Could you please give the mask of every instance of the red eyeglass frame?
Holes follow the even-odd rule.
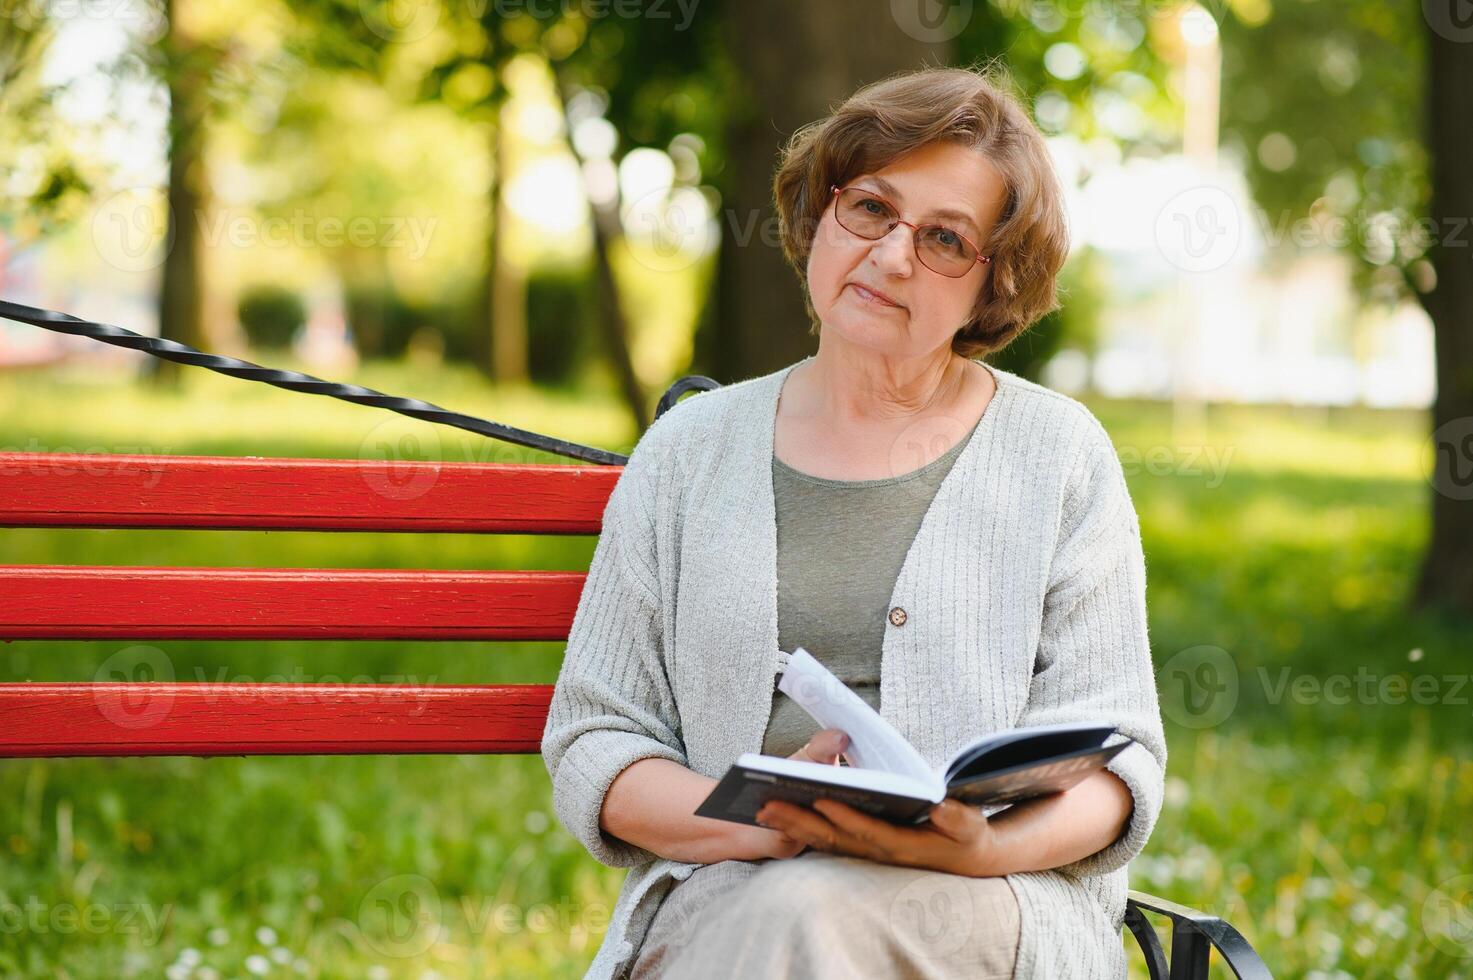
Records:
[[[894,213],[897,226],[903,224],[914,231],[913,239],[918,239],[921,231],[927,228],[938,228],[956,235],[968,243],[978,254],[972,265],[981,264],[986,265],[992,262],[992,256],[983,255],[980,248],[972,239],[953,228],[937,224],[917,225],[900,217],[900,209],[883,194],[853,185],[839,186],[831,184],[831,198],[835,203],[835,218],[838,222],[836,199],[843,190],[858,190],[884,203]],[[971,270],[971,266],[965,272],[957,276],[951,276],[933,269],[922,261],[922,265],[934,272],[949,278],[964,278]],[[864,239],[871,241],[877,241],[882,239]],[[917,258],[919,261],[919,250],[917,246]]]

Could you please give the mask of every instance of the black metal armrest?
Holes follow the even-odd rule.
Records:
[[[654,415],[657,420],[676,403],[684,393],[691,390],[702,391],[714,390],[721,387],[720,383],[708,377],[701,375],[688,375],[670,385],[659,401]]]
[[[1221,918],[1141,892],[1131,890],[1124,921],[1142,948],[1151,980],[1207,980],[1210,951],[1214,947],[1239,980],[1272,980],[1271,972],[1243,935]],[[1150,912],[1166,916],[1172,921],[1171,958],[1169,968],[1159,937],[1143,912]]]

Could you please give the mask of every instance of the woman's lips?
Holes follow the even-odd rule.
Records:
[[[901,308],[899,304],[878,292],[858,283],[849,283],[864,302],[874,305],[890,308]]]

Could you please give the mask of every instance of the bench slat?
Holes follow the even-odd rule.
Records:
[[[552,685],[446,686],[353,685],[349,684],[52,683],[0,685],[0,757],[299,755],[470,753],[501,754],[538,752],[552,692]]]
[[[562,534],[598,534],[605,505],[623,467],[599,466],[433,463],[391,461],[20,453],[0,453],[0,527],[169,528]]]
[[[587,575],[580,571],[475,571],[22,566],[0,566],[0,639],[82,639],[111,638],[438,640],[565,640]]]

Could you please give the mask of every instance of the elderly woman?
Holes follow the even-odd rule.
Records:
[[[871,84],[790,141],[774,183],[786,254],[805,284],[818,352],[778,371],[684,399],[643,434],[613,491],[570,635],[542,743],[560,821],[602,864],[630,868],[590,977],[1122,977],[1126,865],[1144,847],[1161,807],[1166,754],[1148,647],[1144,563],[1136,515],[1110,438],[1083,404],[983,362],[1055,306],[1055,280],[1068,248],[1060,191],[1042,138],[1002,83],[971,69],[929,69]],[[836,762],[844,733],[822,731],[775,686],[790,650],[802,645],[872,704],[934,765],[977,736],[1011,727],[1078,720],[1111,722],[1136,742],[1074,789],[991,813],[947,799],[922,827],[899,828],[828,800],[810,809],[769,802],[756,828],[692,815],[738,755],[751,751]]]

